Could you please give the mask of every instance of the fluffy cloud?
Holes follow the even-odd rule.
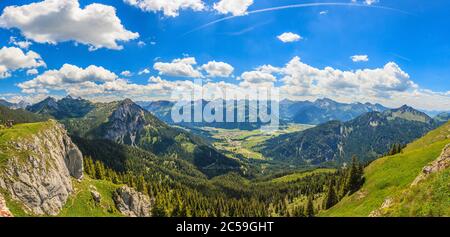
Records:
[[[368,55],[355,55],[350,57],[353,62],[365,62],[369,61],[369,59]]]
[[[78,0],[46,0],[41,2],[20,6],[7,6],[0,17],[0,27],[9,29],[12,28],[18,28],[26,38],[39,43],[44,43],[57,44],[58,42],[73,41],[90,46],[90,50],[94,50],[100,48],[104,48],[120,50],[122,46],[118,45],[119,40],[125,42],[139,37],[139,34],[131,32],[125,29],[120,20],[116,15],[115,7],[94,3],[87,6],[81,10]]]
[[[39,73],[40,72],[36,69],[31,69],[27,70],[26,74],[29,75],[35,75]]]
[[[172,17],[175,17],[179,15],[179,11],[186,9],[191,9],[195,11],[202,11],[206,8],[202,0],[124,0],[124,2],[128,4],[139,8],[144,11],[151,12],[163,11],[164,15]]]
[[[258,71],[251,71],[249,72],[245,72],[241,75],[240,79],[241,79],[249,83],[255,84],[271,82],[275,82],[276,80],[276,78],[271,74]]]
[[[379,68],[346,71],[328,67],[322,69],[303,63],[299,57],[295,57],[282,67],[268,65],[260,66],[253,70],[242,73],[237,83],[220,82],[208,82],[202,86],[205,99],[214,98],[220,98],[224,89],[231,89],[241,99],[251,89],[274,87],[275,83],[280,90],[280,99],[309,100],[326,97],[343,102],[366,102],[379,103],[392,107],[397,107],[406,104],[422,109],[447,110],[450,106],[450,92],[435,92],[421,88],[412,81],[409,74],[405,73],[395,62],[390,62]],[[44,94],[50,94],[54,91],[61,91],[74,96],[80,96],[100,101],[108,101],[129,98],[136,100],[169,100],[173,91],[189,92],[200,87],[191,80],[166,80],[159,76],[150,78],[147,84],[137,84],[118,77],[113,73],[101,67],[93,66],[84,69],[71,65],[65,65],[59,70],[49,70],[29,81],[19,84],[23,92],[32,93],[32,97]],[[183,62],[191,66],[196,64],[195,58],[186,58],[172,61],[176,62]]]
[[[128,70],[121,72],[121,74],[119,75],[126,77],[128,77],[132,76],[132,73],[129,71]]]
[[[277,38],[284,43],[289,43],[298,41],[302,39],[303,38],[299,35],[291,32],[287,32],[278,36]]]
[[[202,67],[201,68],[207,72],[209,78],[210,77],[230,77],[232,74],[234,70],[234,68],[229,64],[222,62],[211,61],[206,64],[202,65]]]
[[[46,66],[45,62],[41,59],[40,55],[33,51],[29,51],[26,53],[19,48],[13,47],[4,47],[0,49],[0,78],[6,78],[11,76],[11,71],[22,69],[28,69]]]
[[[247,14],[247,8],[253,4],[253,0],[222,0],[219,2],[214,4],[213,8],[222,14],[231,14],[235,16],[239,16]]]
[[[192,57],[188,57],[186,58],[180,59],[176,59],[169,63],[158,62],[154,64],[154,69],[158,71],[160,75],[164,75],[178,77],[184,77],[199,78],[203,77],[200,71],[199,71],[193,67],[193,66],[197,64],[196,59]]]
[[[387,98],[391,97],[392,93],[417,89],[418,87],[415,83],[410,80],[410,76],[406,73],[396,64],[392,62],[387,63],[383,68],[369,69],[350,71],[343,71],[329,67],[322,69],[315,68],[304,63],[298,57],[294,57],[283,69],[284,76],[282,80],[285,84],[283,87],[290,95],[305,95],[324,96],[328,97],[332,95],[337,95],[342,96],[351,93],[370,96]]]
[[[247,72],[242,73],[242,75],[237,79],[242,81],[239,85],[240,87],[245,88],[251,88],[255,89],[260,88],[268,88],[273,87],[275,82],[277,81],[276,77],[269,73],[264,72],[260,71],[249,71]]]
[[[69,90],[77,88],[75,87],[90,88],[95,87],[96,83],[112,82],[119,78],[117,75],[102,67],[92,65],[84,69],[70,64],[65,64],[58,70],[49,70],[29,81],[27,81],[18,85],[24,93],[35,93],[40,92],[43,90],[47,91],[50,90]]]
[[[19,47],[23,49],[28,49],[32,44],[31,42],[27,41],[17,41],[16,37],[10,37],[9,43]]]

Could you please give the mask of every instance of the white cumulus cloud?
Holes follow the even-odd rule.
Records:
[[[258,71],[249,71],[247,72],[242,73],[242,75],[237,79],[242,81],[239,85],[244,88],[248,87],[252,88],[261,87],[273,87],[274,83],[277,81],[276,77],[269,73]]]
[[[36,69],[31,69],[27,70],[26,74],[29,75],[35,75],[39,73],[40,72]]]
[[[247,13],[247,9],[253,4],[253,0],[222,0],[217,3],[214,4],[213,8],[222,14],[231,14],[235,16],[239,16],[244,15]]]
[[[378,97],[388,98],[395,92],[403,92],[416,89],[418,87],[414,82],[410,80],[410,76],[405,72],[396,64],[392,62],[387,63],[383,68],[357,70],[355,71],[343,71],[329,67],[322,69],[315,68],[302,62],[299,57],[294,57],[283,69],[284,76],[282,80],[284,84],[283,88],[289,93],[293,95],[310,95],[330,97],[332,95],[344,96],[350,94]]]
[[[18,41],[16,38],[16,37],[11,36],[9,42],[11,44],[19,47],[23,49],[27,49],[33,44],[29,41]]]
[[[211,61],[206,64],[202,65],[202,67],[201,68],[207,72],[209,78],[210,77],[230,77],[232,74],[234,70],[234,68],[229,64],[222,62]]]
[[[89,66],[84,69],[74,65],[69,64],[65,64],[58,70],[49,70],[29,81],[27,81],[18,85],[24,93],[36,93],[45,90],[60,90],[73,89],[77,87],[92,87],[99,83],[112,82],[119,78],[118,76],[105,68],[93,65]]]
[[[303,38],[299,35],[291,32],[287,32],[278,36],[277,38],[284,43],[289,43],[298,41],[302,39]]]
[[[122,71],[120,75],[125,77],[129,77],[132,76],[132,73],[128,70],[124,71]]]
[[[11,72],[16,70],[23,69],[29,69],[46,66],[45,62],[42,59],[40,55],[33,51],[29,51],[25,53],[22,49],[15,47],[4,47],[0,49],[0,78],[6,78],[11,76]]]
[[[82,9],[79,4],[78,0],[47,0],[20,6],[9,6],[4,9],[0,19],[0,27],[9,29],[12,28],[18,28],[25,37],[38,43],[43,43],[56,44],[60,42],[73,41],[90,46],[90,50],[95,50],[101,48],[105,48],[119,50],[123,48],[118,42],[124,42],[138,38],[139,34],[126,30],[117,16],[115,8],[111,6],[95,3],[88,5]]]
[[[172,76],[177,77],[184,77],[199,78],[203,77],[200,71],[199,71],[193,67],[197,64],[196,59],[193,57],[188,57],[186,58],[178,59],[174,59],[172,62],[168,63],[158,62],[154,64],[154,69],[158,71],[160,75]]]
[[[164,15],[172,17],[178,16],[180,10],[191,9],[195,11],[201,11],[206,9],[206,7],[202,0],[124,0],[124,2],[132,6],[138,7],[140,9],[144,11],[150,12],[154,12],[163,11]]]

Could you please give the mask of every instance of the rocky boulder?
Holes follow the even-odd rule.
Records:
[[[92,185],[90,185],[89,190],[92,197],[95,202],[95,203],[99,204],[101,201],[101,194],[98,192],[96,187]]]
[[[115,203],[117,208],[123,215],[131,217],[147,217],[151,216],[152,203],[149,197],[127,186],[124,186],[118,189],[117,189],[113,196],[113,199]]]

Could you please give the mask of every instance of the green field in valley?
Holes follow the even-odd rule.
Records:
[[[258,151],[257,146],[267,140],[283,134],[301,131],[314,127],[310,125],[294,124],[289,124],[288,126],[280,128],[280,130],[268,132],[258,129],[250,131],[235,129],[225,129],[205,127],[201,130],[206,131],[215,141],[213,144],[218,150],[222,151],[229,156],[233,158],[241,158],[250,159],[265,160],[266,158]]]

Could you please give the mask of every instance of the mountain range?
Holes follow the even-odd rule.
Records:
[[[0,99],[0,105],[6,107],[13,109],[25,109],[28,105],[29,107],[29,103],[25,102],[26,101],[21,101],[18,103],[13,103],[6,100]]]
[[[172,127],[168,125],[130,100],[126,100],[107,103],[94,103],[78,98],[67,97],[58,101],[52,98],[48,98],[43,101],[28,107],[27,110],[39,114],[53,117],[63,123],[71,136],[91,140],[106,140],[125,145],[141,148],[158,156],[173,157],[189,161],[202,171],[209,176],[214,176],[232,170],[239,170],[240,165],[238,161],[230,159],[219,152],[201,138],[189,133],[182,129]]]
[[[279,102],[280,111],[279,116],[280,124],[295,123],[315,125],[335,120],[346,121],[350,120],[364,113],[376,111],[381,112],[388,109],[380,104],[360,103],[355,103],[349,104],[336,102],[330,99],[319,99],[313,102],[309,101],[299,101],[283,100]],[[245,122],[230,122],[226,123],[216,122],[200,122],[202,123],[186,122],[176,124],[188,127],[212,127],[228,129],[232,129],[251,130],[260,128],[265,124],[258,120],[258,122],[249,122],[248,114],[251,108],[249,101],[245,101],[245,108],[238,108],[238,103],[233,104],[234,108],[229,108],[223,107],[223,113],[225,114],[227,110],[233,110],[236,115],[238,110],[246,112]],[[168,101],[156,101],[154,102],[137,102],[144,108],[162,120],[170,124],[175,124],[171,117],[171,112],[174,102]],[[201,103],[202,109],[204,109],[205,105],[208,101],[198,101],[191,104]],[[271,111],[271,103],[266,103],[267,110]]]
[[[435,216],[446,212],[432,205],[446,205],[442,193],[448,163],[448,148],[434,164],[424,167],[423,175],[419,171],[426,163],[433,160],[448,142],[448,123],[434,131],[447,117],[443,114],[433,119],[427,115],[406,105],[399,108],[368,112],[346,121],[329,121],[303,131],[274,136],[256,147],[270,160],[252,161],[239,158],[233,159],[222,154],[206,141],[182,128],[171,126],[129,99],[106,103],[95,103],[79,98],[66,97],[60,100],[49,98],[39,103],[28,107],[28,111],[21,109],[11,109],[0,105],[0,121],[13,120],[15,125],[11,127],[0,125],[0,216],[39,216],[43,215],[78,216],[304,216],[303,206],[310,202],[308,196],[313,194],[312,207],[320,209],[323,197],[328,195],[330,180],[339,183],[347,178],[345,170],[340,168],[355,155],[364,162],[372,162],[365,170],[367,182],[361,190],[350,196],[340,193],[342,200],[327,212],[316,210],[318,215],[405,215],[405,210],[421,213],[424,203]],[[413,141],[396,155],[374,160],[383,156],[395,145],[404,145]],[[405,194],[411,202],[405,202],[400,191],[418,175],[417,187],[407,189]],[[417,194],[417,189],[424,189],[433,197],[431,201]],[[336,106],[325,100],[322,106],[330,108]],[[275,166],[292,168],[288,170],[271,169]],[[356,211],[348,208],[359,205],[365,205]],[[445,171],[435,177],[429,173]],[[331,169],[313,169],[318,166],[325,166]],[[261,164],[261,171],[252,164]],[[437,142],[436,147],[426,145]],[[384,192],[386,188],[396,192]]]
[[[307,130],[300,132],[292,133],[273,138],[261,145],[261,151],[267,156],[276,160],[280,160],[303,164],[311,164],[342,163],[350,160],[352,156],[356,156],[362,160],[367,161],[373,160],[388,152],[391,147],[396,144],[406,144],[422,136],[426,133],[439,125],[439,124],[427,115],[410,107],[405,105],[400,108],[387,110],[383,112],[369,112],[347,122],[335,121],[328,122]]]
[[[387,110],[387,108],[379,104],[364,103],[353,103],[349,104],[345,103],[340,103],[325,97],[324,99],[318,99],[314,102],[306,101],[296,101],[284,100],[280,102],[281,118],[286,121],[296,123],[316,125],[335,120],[343,121],[344,122],[355,118],[367,112],[381,112]]]

